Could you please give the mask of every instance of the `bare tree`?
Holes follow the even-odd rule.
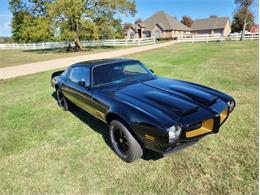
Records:
[[[245,13],[243,12],[244,11],[239,9],[237,10],[233,13],[233,20],[231,26],[232,33],[233,32],[242,32],[243,28],[244,21],[244,17]],[[247,23],[245,28],[246,30],[250,30],[254,24],[254,16],[252,12],[250,11],[248,11],[247,14]]]
[[[241,12],[244,13],[243,18],[243,27],[240,40],[243,41],[244,39],[246,26],[248,23],[248,12],[250,12],[250,8],[252,5],[254,1],[255,0],[235,0],[235,2],[238,6]]]

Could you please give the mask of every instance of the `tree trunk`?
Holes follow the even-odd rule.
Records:
[[[81,43],[80,42],[79,37],[76,37],[76,39],[74,41],[75,44],[74,51],[81,51],[82,49]]]
[[[243,41],[244,41],[245,37],[245,33],[247,21],[247,16],[245,13],[244,24],[243,22],[243,27],[240,40]]]

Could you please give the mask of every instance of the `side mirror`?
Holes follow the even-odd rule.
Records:
[[[83,87],[87,89],[88,91],[90,88],[90,86],[85,84],[87,83],[84,81],[80,81],[79,80],[78,85]]]
[[[85,84],[85,81],[79,81],[78,84],[79,86],[83,86],[84,88]]]
[[[153,73],[155,72],[151,69],[149,70]]]

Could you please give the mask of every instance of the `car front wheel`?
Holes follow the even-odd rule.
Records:
[[[141,157],[143,155],[143,151],[140,145],[132,135],[124,124],[118,120],[113,120],[110,124],[109,131],[110,139],[114,150],[119,157],[126,162],[132,162],[137,159]]]

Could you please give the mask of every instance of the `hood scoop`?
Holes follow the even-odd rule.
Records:
[[[171,89],[178,92],[190,97],[196,101],[197,101],[205,105],[209,106],[215,103],[217,99],[217,97],[200,90],[198,90],[194,88],[190,88],[185,86],[177,85],[171,85],[170,88]]]
[[[173,111],[177,112],[181,115],[185,115],[198,110],[198,106],[196,105],[181,99],[177,97],[166,94],[160,92],[154,91],[148,91],[144,93],[144,95],[145,97],[157,103],[163,107],[166,107],[173,110]]]

